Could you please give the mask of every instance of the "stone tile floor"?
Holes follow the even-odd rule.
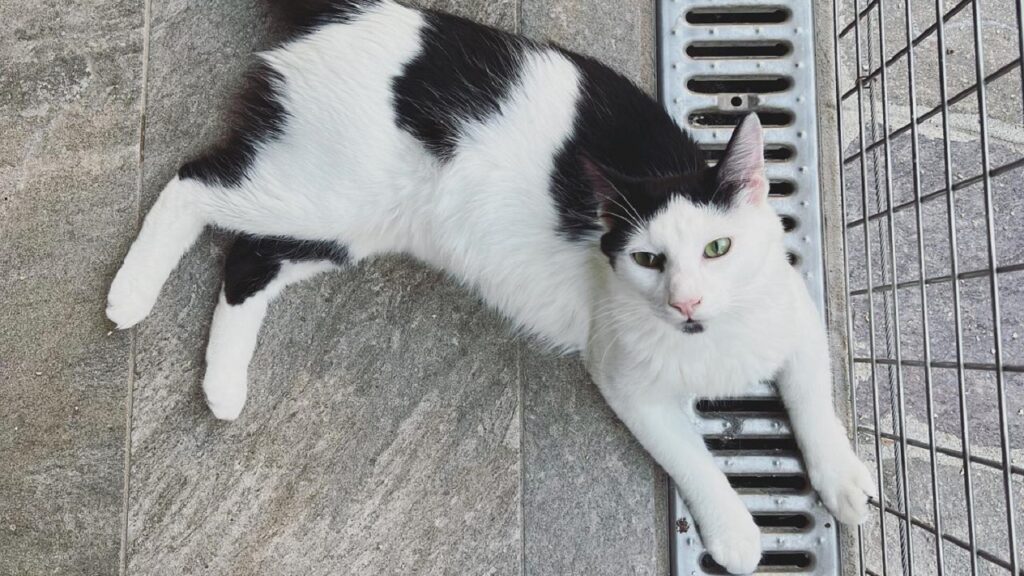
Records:
[[[272,309],[251,373],[251,400],[241,420],[228,426],[210,418],[198,388],[224,237],[205,236],[172,276],[151,318],[134,330],[114,333],[103,315],[106,288],[150,203],[180,162],[213,140],[222,129],[218,114],[253,50],[269,43],[255,0],[86,0],[70,3],[0,3],[0,267],[0,481],[0,574],[664,574],[668,572],[668,482],[603,403],[575,358],[552,358],[528,342],[510,337],[505,323],[450,281],[407,260],[388,259],[294,289]],[[639,0],[436,0],[419,2],[599,56],[654,91],[653,4]]]

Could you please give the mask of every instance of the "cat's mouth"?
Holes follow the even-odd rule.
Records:
[[[704,327],[702,323],[698,321],[688,320],[680,325],[680,330],[687,334],[696,334],[704,332]]]

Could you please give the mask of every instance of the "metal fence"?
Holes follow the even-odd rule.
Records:
[[[869,522],[856,531],[858,568],[847,566],[847,573],[923,575],[1024,574],[1021,530],[1024,525],[1024,229],[1024,66],[1024,29],[1021,0],[924,0],[832,0],[836,95],[838,106],[841,190],[832,201],[841,201],[852,409],[859,454],[873,467],[880,492]]]

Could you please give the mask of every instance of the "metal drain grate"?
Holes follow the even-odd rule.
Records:
[[[756,112],[766,130],[766,167],[771,186],[770,197],[783,219],[791,262],[803,273],[820,311],[824,309],[823,255],[817,165],[817,131],[811,2],[784,5],[744,0],[659,0],[660,98],[675,119],[686,128],[715,161],[727,143],[733,127],[749,112]],[[719,465],[748,506],[762,530],[764,555],[757,573],[811,573],[819,575],[839,575],[837,530],[833,519],[819,503],[808,482],[780,400],[773,385],[762,382],[744,399],[695,402],[692,418],[702,432]],[[725,574],[705,552],[697,530],[673,531],[673,571],[677,575]],[[673,490],[673,518],[690,518],[684,503]]]

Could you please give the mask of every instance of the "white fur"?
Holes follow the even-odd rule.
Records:
[[[145,318],[151,311],[162,287],[182,256],[187,252],[206,225],[206,221],[194,199],[207,193],[206,187],[195,181],[183,181],[175,177],[164,189],[146,217],[141,230],[113,281],[109,293],[106,314],[120,329],[129,328]]]
[[[737,173],[752,186],[730,210],[708,208],[677,198],[631,239],[626,252],[649,251],[667,255],[665,272],[642,268],[624,256],[613,269],[593,243],[567,241],[557,233],[557,214],[549,194],[553,158],[571,132],[581,88],[580,73],[569,58],[543,47],[527,53],[519,80],[494,118],[463,125],[459,146],[450,162],[440,164],[413,136],[396,126],[391,99],[391,81],[420,50],[421,13],[384,1],[350,22],[333,24],[261,56],[285,78],[281,88],[289,118],[284,136],[263,145],[241,187],[227,189],[174,179],[154,206],[111,289],[108,314],[123,329],[148,315],[163,282],[206,223],[245,233],[341,243],[354,260],[391,252],[406,252],[445,270],[475,290],[517,326],[557,350],[582,353],[593,378],[616,413],[677,483],[714,558],[732,572],[752,572],[760,557],[760,533],[746,509],[714,463],[701,438],[685,421],[692,398],[737,395],[759,380],[776,376],[814,484],[831,510],[845,523],[864,520],[871,483],[833,412],[825,332],[801,279],[785,261],[781,227],[762,190],[760,165]],[[246,371],[268,303],[285,285],[326,269],[326,264],[290,264],[268,289],[233,307],[222,296],[213,321],[204,389],[217,418],[236,418],[245,402]],[[685,334],[679,328],[684,319],[668,303],[679,298],[702,298],[694,316],[705,328],[701,334]],[[733,239],[731,251],[720,259],[703,258],[703,246],[721,236]],[[744,126],[739,150],[760,149],[760,126]]]

